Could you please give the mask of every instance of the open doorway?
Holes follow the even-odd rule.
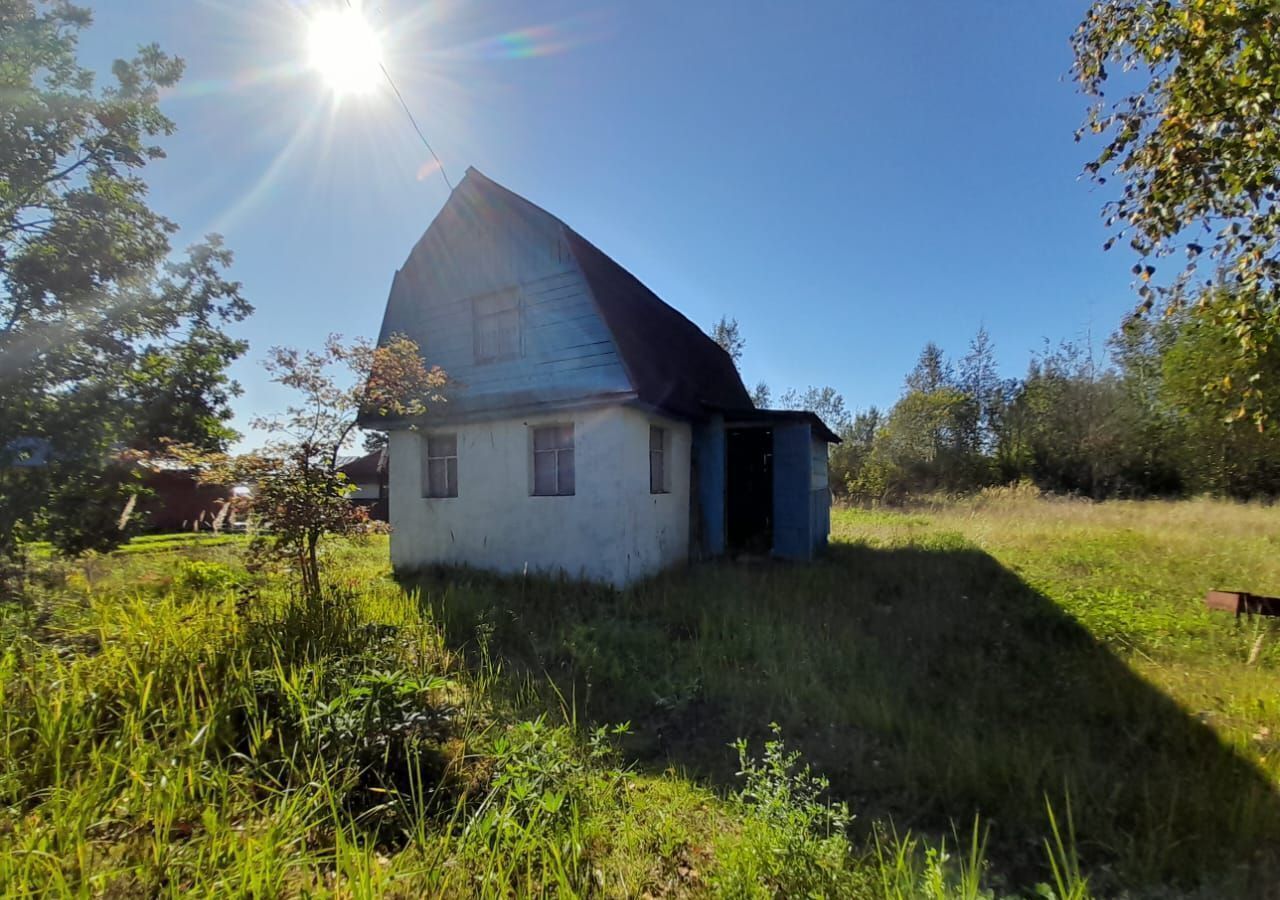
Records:
[[[769,554],[773,546],[773,437],[771,428],[728,428],[726,443],[726,533],[728,550],[733,553]]]

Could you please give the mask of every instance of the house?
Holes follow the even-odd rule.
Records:
[[[390,419],[365,412],[359,424],[389,433],[391,552],[396,569],[407,570],[439,563],[467,564],[506,572],[559,571],[621,586],[688,560],[744,552],[806,561],[825,544],[828,532],[827,445],[839,439],[811,412],[756,409],[729,356],[699,328],[564,222],[470,168],[393,279],[379,341],[400,333],[418,342],[428,363],[443,367],[453,383],[447,399],[418,420]]]
[[[123,510],[125,519],[137,519],[145,531],[156,532],[233,528],[242,525],[242,510],[237,509],[234,500],[236,493],[232,488],[203,481],[197,468],[180,459],[133,454],[128,448],[121,446],[112,450],[108,459],[133,468],[142,491],[136,504],[132,502]],[[50,440],[36,437],[19,437],[0,448],[0,468],[41,469],[58,461],[59,455]]]
[[[384,447],[362,456],[339,459],[338,470],[345,475],[354,488],[348,499],[354,504],[366,508],[370,519],[386,521],[388,517],[387,501],[388,493],[388,478],[387,451]]]

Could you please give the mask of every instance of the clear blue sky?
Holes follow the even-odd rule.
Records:
[[[744,380],[782,387],[831,384],[856,408],[891,404],[922,345],[931,339],[957,357],[981,323],[991,331],[1005,372],[1018,375],[1044,336],[1104,339],[1133,304],[1125,250],[1102,253],[1101,194],[1077,178],[1088,149],[1072,141],[1086,104],[1069,80],[1069,36],[1086,5],[1082,2],[809,2],[794,5],[711,1],[632,3],[372,0],[365,13],[386,35],[386,63],[455,183],[470,164],[560,216],[704,327],[724,313],[737,318],[747,341]],[[83,40],[84,57],[97,68],[153,39],[188,62],[185,81],[163,104],[180,129],[166,144],[170,157],[149,170],[153,205],[182,224],[182,244],[219,230],[236,254],[235,273],[258,312],[241,329],[253,347],[234,372],[245,387],[236,423],[282,404],[257,365],[270,345],[316,346],[329,331],[376,336],[392,275],[445,200],[446,189],[393,97],[386,90],[338,104],[307,63],[306,16],[328,4],[295,0],[112,0],[95,4],[95,23]]]

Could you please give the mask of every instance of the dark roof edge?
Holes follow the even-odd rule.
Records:
[[[809,422],[814,431],[814,435],[830,443],[842,443],[841,439],[817,414],[807,410],[789,410],[756,409],[752,410],[720,410],[725,419],[727,427],[736,422],[770,422],[782,420],[796,421],[801,420]]]
[[[705,338],[709,345],[727,358],[728,362],[736,368],[732,358],[724,348],[707,334],[704,329],[686,315],[678,308],[667,302],[624,266],[606,253],[590,240],[562,221],[561,224],[565,230],[606,258],[647,291],[652,297],[665,306]],[[575,253],[575,263],[577,258]]]

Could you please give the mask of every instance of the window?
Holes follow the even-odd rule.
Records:
[[[664,493],[668,491],[666,476],[666,460],[667,430],[656,426],[651,426],[649,434],[649,470],[650,490],[652,494]]]
[[[476,298],[473,302],[475,359],[477,363],[492,362],[519,357],[521,351],[521,334],[520,297],[517,291],[511,290]]]
[[[457,434],[426,436],[426,451],[424,459],[423,488],[423,496],[429,498],[453,498],[458,496]]]
[[[573,495],[575,491],[574,425],[568,424],[533,428],[533,496]]]

